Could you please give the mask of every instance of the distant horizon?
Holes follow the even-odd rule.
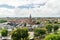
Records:
[[[30,18],[28,17],[0,17],[1,18]],[[34,18],[60,18],[60,17],[31,17]]]

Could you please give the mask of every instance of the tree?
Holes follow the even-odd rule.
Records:
[[[34,34],[37,38],[37,36],[41,36],[45,34],[46,34],[46,29],[44,28],[35,28],[34,30]]]
[[[54,28],[54,32],[56,32],[59,28],[59,26],[58,25],[54,25],[53,30]]]
[[[17,29],[12,31],[11,34],[11,36],[12,40],[21,40],[22,37],[23,39],[23,40],[28,38],[28,32],[27,28],[17,28]]]
[[[27,24],[25,22],[24,24],[25,28]]]
[[[12,31],[11,34],[11,36],[12,40],[21,40],[21,30],[22,29],[18,28],[17,29]]]
[[[2,29],[1,34],[3,36],[7,36],[8,32],[8,30],[6,29]]]
[[[55,20],[54,23],[57,24],[59,22]]]
[[[40,24],[40,21],[38,20],[37,19],[36,24]]]
[[[0,20],[0,24],[1,23],[7,22],[7,20]]]
[[[23,28],[22,28],[21,32],[21,36],[23,39],[24,40],[24,39],[27,40],[29,35],[28,33],[28,29],[25,27]]]
[[[52,31],[53,26],[51,24],[47,24],[49,25],[46,25],[47,32],[49,33],[53,32]]]
[[[50,20],[46,21],[50,24],[52,24],[52,21]]]
[[[50,34],[46,36],[44,40],[60,40],[60,34]]]

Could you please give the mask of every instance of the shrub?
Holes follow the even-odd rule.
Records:
[[[21,39],[21,29],[15,29],[17,30],[13,30],[11,33],[11,37],[13,40],[17,40]]]
[[[28,32],[27,28],[17,28],[17,29],[12,31],[11,34],[11,36],[12,40],[21,40],[21,38],[25,39],[26,38],[27,40],[28,36]]]
[[[7,20],[0,20],[0,24],[1,23],[7,22]]]
[[[54,32],[58,30],[59,28],[59,26],[58,25],[54,25],[53,30],[54,28]]]
[[[60,33],[59,35],[57,34],[50,34],[46,36],[44,40],[60,40]]]
[[[3,36],[7,36],[8,32],[8,30],[4,29],[2,29],[1,34]]]
[[[37,36],[41,36],[45,34],[46,34],[46,29],[42,28],[35,28],[34,31],[34,35]]]
[[[48,24],[52,24],[52,21],[48,20],[47,22]]]
[[[47,32],[49,33],[53,32],[52,31],[53,26],[51,24],[47,24],[49,25],[46,25]]]
[[[22,28],[21,32],[21,36],[24,40],[24,38],[27,39],[29,35],[28,34],[28,30],[25,26],[24,28]]]
[[[59,23],[57,22],[59,21],[54,21],[55,24]]]
[[[42,23],[38,20],[37,19],[36,24],[39,24]]]

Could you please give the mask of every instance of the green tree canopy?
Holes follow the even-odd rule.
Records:
[[[46,36],[44,40],[60,40],[60,35],[56,34],[50,34]]]
[[[53,30],[54,28],[54,32],[58,30],[59,28],[59,26],[58,25],[54,25]]]
[[[40,36],[46,34],[46,29],[44,28],[35,28],[34,31],[34,35],[36,36]]]
[[[17,28],[17,29],[12,31],[11,34],[11,38],[14,40],[21,40],[22,37],[23,39],[26,38],[28,38],[28,32],[27,28]]]
[[[7,36],[8,32],[8,30],[6,29],[2,29],[1,32],[2,37],[3,36]]]
[[[52,32],[52,28],[53,28],[52,24],[47,24],[46,27],[48,33]]]
[[[0,20],[0,24],[1,23],[7,22],[7,20]]]

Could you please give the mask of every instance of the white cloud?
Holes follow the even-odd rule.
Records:
[[[23,16],[21,17],[25,16],[29,16],[30,12],[31,14],[31,15],[35,17],[35,16],[38,17],[36,16],[41,17],[46,17],[51,16],[49,17],[53,16],[51,17],[56,17],[60,16],[60,0],[0,0],[0,4],[7,4],[12,5],[16,7],[15,9],[12,9],[0,8],[1,12],[0,10],[0,17],[3,16]],[[30,9],[21,9],[17,8],[18,6],[28,4],[33,4],[31,3],[36,4],[43,3],[46,2],[46,5],[42,6],[39,8],[35,8],[28,10]]]
[[[26,4],[31,2],[24,0],[26,1],[22,0],[24,1],[20,0],[0,0],[0,4],[7,4],[16,6]]]
[[[13,9],[12,9],[0,8],[0,17],[11,17],[15,16],[14,11]]]

